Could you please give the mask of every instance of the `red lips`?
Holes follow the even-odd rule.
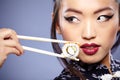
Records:
[[[83,51],[84,53],[88,55],[92,55],[96,54],[96,53],[99,49],[100,45],[93,43],[90,44],[86,43],[84,44],[80,47]]]

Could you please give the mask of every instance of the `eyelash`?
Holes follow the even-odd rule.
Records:
[[[105,22],[110,20],[114,15],[109,15],[111,16],[107,15],[102,15],[97,18],[97,19],[99,22]],[[100,19],[103,19],[103,20],[100,21]],[[103,18],[101,18],[101,17],[102,17]]]
[[[111,15],[109,16],[109,15],[101,15],[101,16],[99,16],[97,19],[99,22],[106,22],[106,21],[109,21],[114,15]],[[78,23],[80,20],[74,16],[70,16],[70,17],[64,17],[66,21],[67,20],[69,23]],[[100,19],[102,19],[101,21]],[[101,18],[102,17],[102,18]]]
[[[65,19],[66,20],[71,23],[78,23],[80,20],[74,16],[69,16],[71,17],[64,17]]]

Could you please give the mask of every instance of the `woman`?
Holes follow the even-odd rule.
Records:
[[[62,36],[64,40],[79,42],[80,46],[79,46],[81,51],[78,57],[80,60],[79,62],[71,60],[65,59],[59,59],[62,63],[65,69],[64,69],[60,75],[61,76],[56,77],[55,80],[80,80],[80,79],[84,80],[88,79],[91,80],[102,79],[102,75],[106,74],[110,74],[114,75],[116,71],[120,71],[120,62],[117,61],[112,59],[111,53],[111,49],[115,42],[117,34],[119,34],[120,27],[119,26],[119,8],[118,1],[114,0],[55,0],[53,15],[52,14],[53,20],[51,32],[51,38],[57,38],[56,33],[56,32]],[[23,52],[23,50],[20,44],[16,35],[16,32],[10,29],[0,29],[0,55],[1,57],[0,63],[1,67],[7,57],[8,54],[13,53],[17,55],[21,55]],[[55,52],[60,53],[62,52],[60,47],[59,44],[53,43],[52,44],[53,48]]]
[[[64,40],[73,41],[79,42],[81,44],[80,47],[81,51],[78,57],[81,60],[78,62],[70,60],[69,61],[65,59],[59,59],[63,64],[65,67],[65,68],[60,75],[61,76],[56,77],[55,80],[79,80],[80,78],[84,80],[87,79],[91,80],[95,80],[102,79],[101,76],[105,74],[110,74],[114,75],[116,71],[120,71],[120,62],[117,61],[112,59],[111,53],[111,49],[115,41],[118,32],[119,35],[120,26],[119,28],[119,5],[118,1],[114,0],[55,0],[55,4],[53,14],[53,22],[51,32],[51,37],[56,39],[56,31],[62,36]],[[55,52],[60,53],[61,53],[61,50],[58,44],[54,44],[53,42],[53,48]],[[119,41],[119,39],[114,46],[115,47],[118,45]]]

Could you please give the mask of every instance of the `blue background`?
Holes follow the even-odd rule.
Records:
[[[0,0],[0,28],[4,28],[2,27],[14,29],[19,35],[33,36],[49,38],[50,36],[50,34],[51,20],[52,22],[51,15],[53,3],[52,0]],[[15,55],[12,54],[8,56],[8,58],[3,66],[0,70],[0,80],[40,80],[53,80],[54,77],[58,76],[63,68],[62,67],[58,61],[56,57],[40,54],[38,54],[33,52],[25,51],[24,55],[23,55],[19,57]],[[27,46],[33,47],[45,50],[52,51],[52,48],[50,43],[38,42],[30,41],[20,40],[21,44]],[[120,56],[119,51],[119,47],[114,54],[115,59],[116,57],[118,60]]]

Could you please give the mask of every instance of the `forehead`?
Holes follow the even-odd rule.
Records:
[[[117,0],[62,0],[61,4],[61,8],[68,9],[66,8],[71,8],[83,10],[89,10],[87,9],[92,10],[106,7],[109,7],[117,9],[117,4],[119,4],[115,1]]]

